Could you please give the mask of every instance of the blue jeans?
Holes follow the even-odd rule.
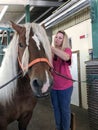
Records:
[[[52,88],[51,93],[51,99],[53,107],[55,120],[56,124],[56,126],[57,130],[69,130],[70,128],[71,115],[71,111],[70,106],[71,98],[73,87],[70,87],[70,88],[63,90],[53,90]]]

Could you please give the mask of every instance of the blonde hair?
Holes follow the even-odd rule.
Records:
[[[70,48],[68,36],[63,30],[59,30],[56,34],[61,33],[64,35],[63,43],[62,44],[62,48],[61,46],[62,50],[63,50],[67,48]]]

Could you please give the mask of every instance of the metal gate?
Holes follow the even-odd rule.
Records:
[[[87,78],[87,92],[88,106],[88,112],[89,122],[91,130],[98,130],[98,62],[97,60],[95,61],[91,61],[87,62],[86,68]]]

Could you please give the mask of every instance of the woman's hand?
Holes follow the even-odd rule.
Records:
[[[60,58],[65,61],[68,61],[70,58],[69,54],[68,54],[64,51],[58,48],[56,48],[52,46],[51,45],[51,49],[54,56],[54,53],[56,55]]]
[[[51,46],[52,53],[54,54],[55,50],[55,47]]]

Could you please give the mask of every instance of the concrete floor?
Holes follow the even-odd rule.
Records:
[[[39,99],[37,104],[34,110],[33,116],[28,126],[28,129],[26,130],[55,130],[55,126],[53,113],[51,105],[50,97],[45,97],[47,98]],[[76,113],[75,114],[76,120],[76,130],[90,130],[89,125],[88,119],[87,110],[79,108],[80,107],[73,106],[71,105],[72,112]],[[8,126],[8,130],[18,130],[17,123],[16,121],[12,123]]]

